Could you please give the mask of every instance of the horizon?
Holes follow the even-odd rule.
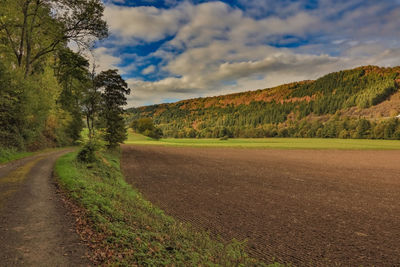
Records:
[[[99,71],[110,68],[117,68],[132,90],[132,94],[128,98],[127,108],[174,102],[189,99],[252,91],[304,80],[314,80],[329,73],[361,66],[374,65],[381,67],[395,67],[400,61],[400,42],[397,37],[400,31],[396,24],[396,15],[400,10],[400,0],[391,0],[383,2],[354,0],[348,1],[319,0],[301,1],[286,0],[277,2],[269,0],[178,1],[174,0],[153,1],[104,0],[105,8],[105,17],[110,29],[110,38],[96,43],[94,54]]]

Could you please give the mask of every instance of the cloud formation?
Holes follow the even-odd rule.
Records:
[[[162,1],[162,6],[156,1],[152,1],[142,6],[127,6],[110,3],[106,5],[105,17],[110,26],[111,39],[99,45],[95,52],[96,62],[104,68],[118,67],[134,91],[128,102],[131,107],[162,102],[172,99],[180,99],[221,94],[269,87],[289,82],[307,79],[313,79],[330,72],[342,69],[371,64],[385,66],[399,65],[400,59],[400,29],[397,22],[400,11],[400,3],[395,0],[382,1],[340,0],[299,1],[247,0],[239,0],[234,4],[218,1],[214,1],[197,4],[187,1]]]

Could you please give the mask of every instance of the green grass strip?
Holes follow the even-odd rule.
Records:
[[[60,184],[70,195],[75,201],[86,209],[94,228],[107,236],[104,246],[111,247],[115,252],[111,262],[107,262],[107,265],[118,266],[131,266],[135,265],[144,266],[267,266],[263,263],[249,257],[245,251],[245,243],[234,240],[227,245],[219,240],[212,239],[208,233],[194,230],[189,224],[178,222],[144,199],[140,193],[125,182],[120,170],[119,155],[108,153],[102,154],[102,160],[89,166],[79,163],[75,159],[77,153],[69,153],[58,159],[55,169]],[[282,266],[276,263],[268,266]]]
[[[6,163],[11,161],[19,159],[30,156],[34,154],[33,152],[20,152],[16,150],[12,149],[0,148],[0,164]]]
[[[143,145],[159,145],[170,146],[193,147],[220,147],[268,149],[327,149],[350,150],[396,150],[400,149],[400,140],[382,140],[360,139],[351,139],[307,138],[232,138],[227,140],[213,139],[196,139],[186,138],[182,139],[166,138],[156,140],[128,131],[128,139],[124,144]]]
[[[70,148],[75,148],[71,146],[72,147],[65,147],[47,148],[40,150],[32,152],[22,151],[18,151],[14,149],[2,148],[0,148],[0,164],[4,164],[9,162],[27,157],[55,151]]]

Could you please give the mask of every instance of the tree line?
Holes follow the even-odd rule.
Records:
[[[235,137],[315,137],[358,138],[399,139],[400,126],[397,119],[376,121],[339,115],[350,108],[364,109],[379,104],[398,91],[398,80],[400,68],[380,68],[372,66],[358,68],[329,74],[315,81],[294,84],[294,85],[237,94],[237,98],[266,93],[271,99],[254,100],[246,104],[239,101],[240,104],[229,103],[228,96],[195,99],[170,104],[156,105],[130,109],[131,120],[135,120],[145,117],[152,118],[156,126],[160,128],[166,137],[189,138],[219,138],[224,136]],[[361,128],[366,130],[362,133]]]
[[[85,126],[89,129],[89,139],[94,139],[100,132],[108,147],[115,146],[126,138],[125,124],[122,106],[126,104],[126,96],[131,91],[115,69],[96,73],[82,53],[89,51],[95,42],[108,37],[108,27],[103,18],[104,6],[101,0],[0,0],[0,148],[7,148],[23,150],[34,150],[51,146],[61,146],[74,144],[80,138],[82,130]],[[77,47],[73,51],[70,47]]]

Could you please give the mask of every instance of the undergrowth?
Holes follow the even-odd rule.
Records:
[[[84,208],[94,230],[104,237],[101,241],[103,247],[110,251],[104,259],[103,264],[115,266],[248,266],[268,266],[263,263],[249,257],[245,251],[245,243],[234,240],[227,244],[219,240],[212,239],[208,233],[195,230],[188,224],[178,222],[144,199],[140,193],[125,182],[120,170],[119,153],[100,153],[96,162],[89,164],[80,163],[76,159],[76,153],[69,153],[58,159],[55,170],[61,186],[77,204]],[[269,266],[282,266],[276,263]]]
[[[30,152],[21,152],[14,149],[0,148],[0,164],[3,163],[9,162],[10,161],[15,160],[32,155],[34,153]]]

